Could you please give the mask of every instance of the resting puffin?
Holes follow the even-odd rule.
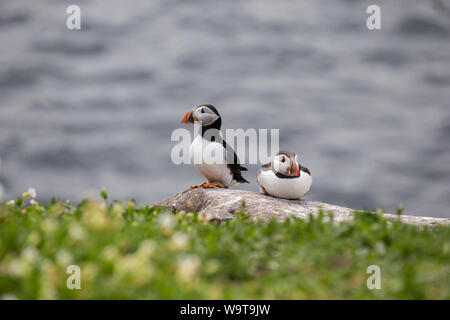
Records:
[[[297,154],[287,151],[279,151],[273,158],[272,162],[262,165],[262,167],[257,173],[257,181],[261,188],[261,190],[264,194],[287,199],[298,199],[307,193],[310,189],[312,182],[311,172],[305,167],[298,164],[297,158]]]
[[[248,169],[240,165],[239,160],[235,152],[225,141],[220,131],[222,119],[214,106],[209,104],[204,104],[190,110],[182,118],[181,123],[192,124],[197,121],[201,127],[190,147],[190,154],[191,160],[195,168],[209,181],[201,184],[190,186],[194,188],[202,187],[209,188],[217,186],[223,188],[227,188],[235,185],[239,183],[250,183],[241,176],[241,171],[245,171]]]

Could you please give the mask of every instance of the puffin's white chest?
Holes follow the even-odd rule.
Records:
[[[272,170],[261,170],[257,176],[257,181],[261,187],[262,187],[266,190],[268,194],[276,197],[288,199],[298,199],[307,193],[310,189],[312,182],[312,177],[305,172],[301,171],[300,177],[296,178],[280,178],[276,176]]]
[[[232,184],[233,178],[225,160],[225,150],[221,143],[213,142],[203,139],[199,134],[190,145],[190,153],[191,161],[196,169],[210,182],[219,182],[228,187]]]

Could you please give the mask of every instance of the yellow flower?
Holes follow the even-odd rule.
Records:
[[[30,202],[31,205],[38,205],[38,201],[37,203],[34,199],[31,199]]]
[[[25,198],[31,197],[32,198],[36,198],[37,194],[35,189],[33,188],[29,188],[27,191],[22,194],[22,197]]]

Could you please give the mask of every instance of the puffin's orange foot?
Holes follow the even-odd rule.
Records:
[[[221,183],[219,182],[212,182],[214,183],[210,183],[202,185],[202,187],[206,189],[207,188],[212,188],[218,186],[216,187],[224,188],[228,188]]]
[[[208,183],[206,182],[201,183],[203,184],[196,185],[192,185],[191,188],[193,189],[202,187]]]
[[[264,194],[264,195],[268,195],[268,193],[264,187],[261,187]]]

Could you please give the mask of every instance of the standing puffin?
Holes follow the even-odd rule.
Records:
[[[250,183],[241,176],[241,171],[245,171],[248,169],[240,165],[239,160],[235,152],[225,141],[220,131],[222,119],[214,106],[209,104],[204,104],[190,110],[182,118],[181,123],[189,124],[193,124],[198,121],[201,127],[190,147],[190,154],[191,160],[195,168],[209,181],[198,185],[190,186],[193,188],[201,187],[206,188],[216,187],[226,188],[233,186],[239,183]]]
[[[279,151],[273,158],[272,162],[262,165],[262,167],[257,173],[257,181],[261,188],[261,190],[264,194],[287,199],[298,199],[307,193],[310,189],[312,182],[311,172],[305,167],[298,164],[297,158],[297,154],[287,151]]]

